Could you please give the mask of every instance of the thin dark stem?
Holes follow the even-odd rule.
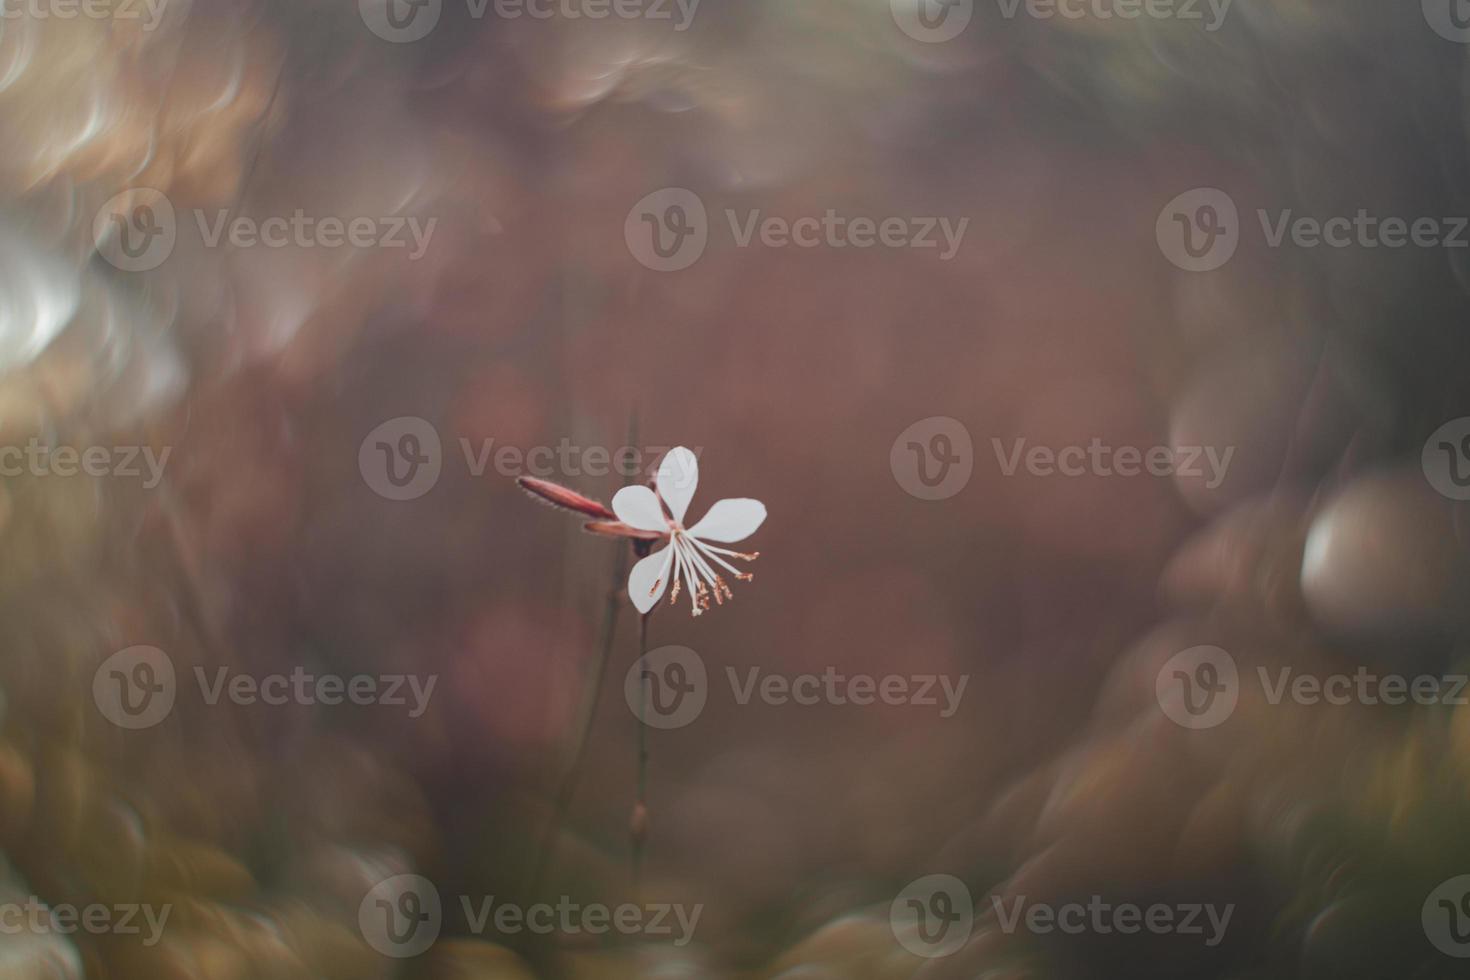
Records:
[[[648,810],[646,793],[649,755],[647,744],[646,704],[649,684],[640,682],[639,689],[636,798],[631,826],[632,846],[632,870],[635,889],[640,885],[646,839]],[[639,618],[639,659],[646,657],[648,650],[647,638],[649,614],[644,612]]]
[[[612,580],[606,596],[599,638],[599,652],[584,690],[579,714],[581,719],[576,736],[572,755],[556,793],[552,814],[543,831],[531,880],[530,894],[534,896],[539,894],[554,857],[556,847],[576,790],[587,752],[601,694],[616,635],[616,628],[622,599],[621,592],[627,573],[627,548],[619,546],[616,550],[612,570]],[[636,445],[638,424],[636,406],[629,419],[627,445]]]
[[[590,743],[590,736],[597,714],[597,709],[613,647],[621,599],[620,591],[626,574],[626,548],[618,547],[613,565],[612,585],[608,593],[602,619],[599,643],[599,652],[584,691],[580,722],[575,740],[573,754],[564,773],[555,798],[553,813],[544,830],[532,879],[531,895],[538,895],[551,864],[557,843],[578,784],[582,768]]]

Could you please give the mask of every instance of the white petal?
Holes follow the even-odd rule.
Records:
[[[638,561],[631,571],[628,582],[628,590],[630,598],[640,613],[646,613],[657,603],[664,593],[668,585],[670,559],[673,555],[672,544],[659,551],[652,554]]]
[[[739,541],[754,533],[767,517],[766,507],[759,501],[749,498],[730,498],[717,501],[703,518],[687,531],[690,535],[701,540],[729,543]]]
[[[656,473],[656,484],[659,495],[667,505],[675,520],[682,522],[698,483],[698,458],[687,448],[677,447],[665,454]]]
[[[611,506],[620,521],[632,527],[643,530],[664,532],[668,530],[668,524],[655,493],[646,486],[635,485],[622,488],[613,497]]]

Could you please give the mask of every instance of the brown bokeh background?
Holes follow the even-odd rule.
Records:
[[[1443,217],[1464,212],[1463,49],[1432,32],[1413,4],[1237,0],[1218,33],[1185,22],[1006,18],[982,2],[962,38],[930,45],[903,35],[883,2],[703,2],[686,33],[655,22],[475,19],[451,2],[430,38],[398,46],[374,37],[351,4],[193,1],[146,33],[84,21],[7,20],[0,51],[17,69],[0,96],[0,124],[19,148],[0,168],[17,253],[61,263],[61,286],[17,262],[7,284],[14,326],[36,295],[82,295],[76,319],[39,355],[6,359],[4,439],[172,448],[164,484],[22,476],[4,483],[0,836],[16,888],[52,903],[168,901],[177,912],[158,947],[84,936],[15,939],[0,977],[1254,977],[1456,976],[1418,926],[1424,895],[1470,866],[1464,838],[1467,708],[1270,705],[1248,692],[1226,727],[1192,732],[1168,721],[1153,695],[1159,666],[1186,647],[1217,643],[1249,670],[1449,672],[1463,654],[1465,518],[1423,481],[1418,454],[1430,432],[1467,412],[1464,261],[1450,249],[1270,249],[1253,226],[1255,209]],[[627,829],[636,791],[637,721],[622,699],[622,677],[639,653],[632,607],[623,604],[587,753],[548,874],[534,874],[596,660],[617,547],[517,490],[511,473],[470,473],[458,445],[621,447],[634,420],[640,446],[700,449],[698,513],[721,496],[756,496],[768,505],[755,580],[707,617],[663,606],[650,622],[652,643],[693,647],[716,678],[708,709],[691,727],[650,733],[648,867],[632,880]],[[382,875],[411,870],[450,894],[703,904],[694,944],[472,936],[452,908],[434,951],[402,962],[377,955],[357,931],[357,902]],[[179,668],[438,675],[430,710],[205,705],[189,697],[156,729],[124,733],[98,715],[89,692],[99,662],[133,643],[162,647]],[[142,186],[163,191],[178,209],[435,218],[428,251],[209,248],[183,217],[176,251],[156,271],[122,274],[93,253],[92,216],[103,201]],[[1236,918],[1218,949],[1176,936],[1008,936],[986,912],[991,894],[1040,901],[1237,902]],[[1157,477],[1004,475],[991,440],[1233,447],[1230,476],[1218,489]],[[722,679],[725,670],[969,676],[961,708],[735,705]],[[735,247],[724,209],[794,218],[824,213],[970,219],[952,261],[931,250]],[[1218,272],[1184,274],[1161,255],[1154,224],[1167,201],[1192,187],[1222,187],[1241,205],[1241,251]],[[923,961],[895,943],[887,908],[907,882],[937,872],[963,879],[979,905],[973,938],[954,958]],[[711,214],[708,250],[680,273],[644,269],[622,238],[630,206],[669,185],[695,190]],[[398,415],[428,419],[444,441],[444,475],[418,500],[387,501],[362,478],[357,453],[368,432]],[[974,439],[974,475],[959,495],[928,502],[907,494],[888,463],[898,433],[932,415],[959,419]],[[606,502],[622,481],[554,471],[550,478]],[[1303,540],[1325,525],[1332,560],[1303,579]]]

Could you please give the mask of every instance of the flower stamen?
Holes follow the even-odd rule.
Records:
[[[733,599],[733,593],[725,582],[709,564],[701,554],[702,544],[697,538],[685,536],[685,543],[687,552],[696,568],[709,584],[711,588],[711,592],[717,605],[723,605],[723,601],[727,598]]]
[[[759,552],[748,555],[713,546],[696,538],[691,538],[696,549],[704,552],[710,558],[730,572],[740,581],[753,581],[753,573],[741,572],[728,562],[721,558],[719,554],[724,554],[750,561],[754,560],[759,557]]]
[[[748,553],[742,553],[701,542],[701,545],[707,550],[714,553],[733,557],[748,561],[754,561],[760,557],[760,552]]]

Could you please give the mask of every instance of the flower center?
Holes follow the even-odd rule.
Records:
[[[674,579],[670,595],[671,603],[677,600],[680,593],[682,579],[689,582],[692,615],[699,615],[708,608],[710,597],[720,606],[727,599],[733,599],[733,592],[713,566],[721,566],[743,582],[753,580],[753,574],[738,571],[722,555],[753,562],[760,553],[743,554],[706,543],[689,534],[679,522],[671,521],[670,545]]]

